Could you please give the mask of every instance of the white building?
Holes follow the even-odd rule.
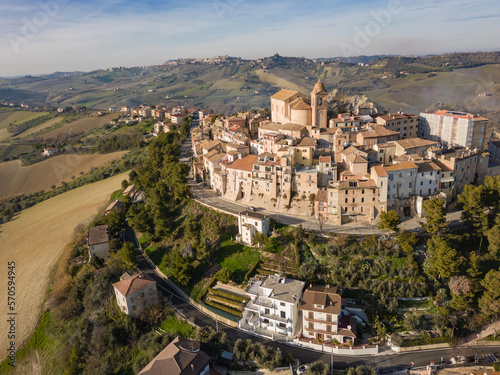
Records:
[[[270,218],[264,215],[250,211],[245,211],[240,213],[238,218],[239,236],[240,241],[248,245],[253,245],[253,236],[258,232],[268,236],[270,231]]]
[[[384,168],[388,175],[387,198],[387,204],[388,208],[394,205],[397,200],[406,200],[414,196],[415,188],[416,175],[418,171],[418,167],[413,161],[406,161],[408,162],[399,163],[384,167]]]
[[[418,171],[416,179],[415,191],[415,195],[423,197],[426,197],[437,194],[440,190],[441,176],[441,168],[436,164],[432,162],[426,161],[427,162],[417,163],[418,167]]]
[[[89,254],[89,258],[96,256],[104,259],[108,257],[110,236],[109,235],[109,229],[108,225],[101,225],[94,227],[90,228],[89,233],[88,240]]]
[[[272,276],[257,276],[251,281],[246,293],[251,298],[245,307],[242,318],[239,323],[240,328],[248,330],[252,330],[258,333],[273,337],[278,334],[290,337],[296,336],[299,330],[299,308],[302,297],[302,292],[305,282],[284,278],[277,275]]]
[[[485,146],[485,138],[488,119],[470,114],[461,112],[442,110],[434,113],[420,113],[419,137],[420,137],[440,142],[444,145],[449,147],[454,146],[477,148],[482,151]]]
[[[142,271],[140,274],[132,275],[126,273],[122,275],[119,282],[113,284],[117,303],[121,311],[130,316],[135,318],[143,311],[146,306],[151,305],[155,305],[158,301],[158,293],[155,281]]]

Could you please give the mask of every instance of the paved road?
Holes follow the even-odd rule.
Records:
[[[223,198],[209,188],[190,179],[188,182],[194,198],[210,206],[232,213],[236,215],[248,208],[248,206]],[[300,224],[306,229],[317,231],[320,230],[317,220],[311,219],[311,216],[294,216],[268,211],[262,208],[256,208],[257,212],[270,216],[282,223],[288,225],[296,225]],[[378,229],[376,225],[363,225],[355,223],[348,223],[341,226],[337,226],[325,223],[322,229],[323,232],[343,233],[357,235],[384,234],[385,232]],[[402,222],[399,229],[410,231],[418,231],[422,230],[420,223],[426,219],[412,218]],[[447,214],[447,219],[450,229],[457,230],[465,225],[460,221],[461,211],[455,211]]]
[[[160,291],[165,298],[187,319],[198,326],[210,326],[226,332],[228,338],[234,341],[238,339],[251,339],[279,349],[285,352],[289,352],[302,363],[310,363],[320,359],[329,364],[331,360],[331,355],[303,348],[299,348],[249,334],[243,331],[228,326],[220,322],[216,322],[213,318],[201,312],[171,286],[169,281],[158,275],[154,269],[142,254],[138,255],[139,269],[147,273],[157,282]],[[392,368],[400,366],[409,366],[413,361],[416,367],[425,366],[433,360],[436,364],[440,363],[442,357],[444,363],[450,362],[451,357],[459,355],[470,356],[493,353],[498,354],[500,346],[494,347],[480,348],[472,346],[458,349],[437,349],[399,354],[385,348],[377,355],[357,357],[349,356],[333,355],[335,369],[343,369],[362,364],[366,364],[378,368]],[[124,236],[125,240],[134,243],[138,246],[137,240],[132,229],[126,224]]]

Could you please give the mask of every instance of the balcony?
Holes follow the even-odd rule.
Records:
[[[330,319],[331,320],[326,320],[310,318],[306,316],[303,316],[304,321],[313,322],[325,324],[336,324],[336,322],[334,322]]]
[[[257,306],[261,306],[267,308],[274,308],[274,305],[272,301],[266,298],[258,297],[257,299],[252,302]]]
[[[289,320],[287,318],[283,318],[280,316],[272,314],[268,314],[262,313],[260,315],[261,319],[265,318],[271,320],[283,323],[288,323]]]

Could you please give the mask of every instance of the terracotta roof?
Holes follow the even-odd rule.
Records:
[[[95,245],[109,242],[109,226],[107,225],[102,225],[90,228],[89,232],[88,245]]]
[[[317,139],[309,137],[304,137],[301,141],[297,146],[298,147],[315,147],[317,144]]]
[[[344,315],[339,318],[338,325],[339,330],[338,334],[341,335],[346,336],[350,336],[354,338],[356,337],[357,327],[357,322],[356,318],[352,315]]]
[[[322,202],[327,202],[327,190],[325,189],[320,189],[317,194],[315,200],[315,201]]]
[[[249,155],[244,158],[236,160],[227,167],[228,169],[241,170],[251,172],[253,169],[253,163],[257,161],[258,160],[258,156],[254,155]]]
[[[361,151],[356,148],[357,147],[352,146],[350,146],[341,152],[343,153],[341,154],[347,155],[354,152],[358,152]]]
[[[217,154],[213,155],[209,158],[208,159],[209,162],[214,163],[218,162],[219,161],[227,155],[222,153],[221,154]]]
[[[441,170],[441,169],[438,165],[431,161],[426,161],[428,162],[423,162],[417,163],[419,169],[418,170],[419,173],[424,173],[428,172],[437,171]]]
[[[156,284],[156,282],[144,272],[141,273],[113,284],[114,288],[118,290],[121,295],[126,296],[133,294],[151,285]]]
[[[171,375],[196,375],[200,374],[210,362],[210,357],[200,350],[200,345],[197,341],[184,339],[178,336],[148,364],[138,373],[141,375],[162,375],[166,374]]]
[[[300,307],[301,310],[310,311],[326,312],[325,313],[340,315],[341,309],[341,298],[339,294],[337,294],[337,287],[319,286],[314,286],[307,288],[304,292],[302,300]],[[321,308],[315,307],[315,305],[321,305]]]
[[[366,131],[360,133],[363,138],[374,138],[388,136],[394,136],[399,135],[399,132],[393,131],[388,129],[384,126],[383,125],[373,126],[372,130]]]
[[[305,100],[301,98],[298,98],[293,101],[290,104],[291,109],[296,110],[310,110],[311,108],[310,104],[308,104]]]
[[[122,210],[126,207],[125,206],[124,202],[116,200],[115,201],[110,203],[106,209],[105,212],[108,213],[112,210],[114,209],[118,210]]]
[[[203,145],[203,148],[208,149],[213,148],[217,146],[222,144],[223,143],[219,140],[213,140]]]
[[[375,166],[373,167],[372,167],[377,175],[377,176],[382,177],[387,177],[388,175],[386,171],[383,166]]]
[[[388,121],[401,119],[418,118],[419,116],[412,114],[403,114],[396,113],[392,114],[389,114],[376,117],[382,119]]]
[[[439,142],[437,142],[420,138],[406,138],[408,139],[403,139],[397,140],[392,142],[396,143],[405,149],[409,149],[417,147],[428,146],[439,144]]]
[[[433,160],[433,161],[443,172],[447,171],[445,172],[453,171],[453,169],[449,167],[445,164],[438,160]]]
[[[368,161],[359,155],[356,155],[354,159],[351,161],[354,163],[368,163]]]
[[[435,115],[451,117],[471,120],[472,119],[475,121],[488,121],[488,119],[483,117],[477,116],[469,113],[459,112],[449,111],[445,110],[441,110],[434,113]]]
[[[332,160],[331,156],[320,156],[319,158],[319,162],[322,163],[331,163],[332,161]]]
[[[412,161],[406,161],[408,162],[399,163],[384,167],[386,171],[396,171],[400,170],[411,169],[413,168],[418,169],[418,166]]]
[[[284,101],[295,95],[299,93],[300,92],[296,91],[286,89],[282,89],[270,97],[273,99]]]

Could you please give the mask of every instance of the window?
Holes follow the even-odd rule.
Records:
[[[409,182],[409,188],[412,188],[412,182]]]
[[[355,198],[352,198],[352,203],[355,203]]]
[[[364,203],[364,197],[362,197],[361,200],[362,203]]]
[[[286,318],[286,312],[285,311],[281,311],[280,314],[281,318]]]
[[[285,303],[284,302],[280,302],[281,307],[282,306],[285,306]]]
[[[345,198],[345,203],[348,203],[348,198]]]
[[[268,315],[270,314],[270,309],[266,308],[265,310],[265,314]]]

